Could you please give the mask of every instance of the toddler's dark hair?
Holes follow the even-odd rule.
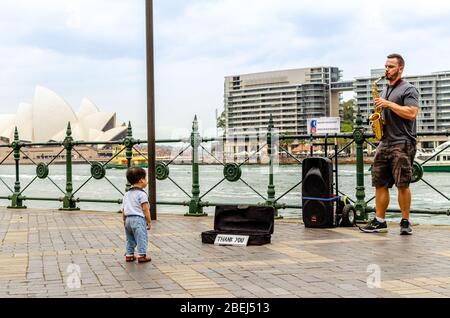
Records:
[[[143,168],[139,167],[131,167],[127,170],[126,175],[126,177],[129,183],[132,185],[137,183],[142,179],[146,177],[146,172]]]

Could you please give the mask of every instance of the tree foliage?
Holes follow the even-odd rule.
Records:
[[[225,127],[225,111],[226,110],[222,111],[221,115],[217,118],[217,128],[221,128],[224,129]]]
[[[340,106],[341,113],[340,115],[343,121],[343,125],[342,128],[343,132],[349,132],[353,131],[354,119],[354,106],[356,102],[355,99],[351,99],[342,103],[341,108]]]

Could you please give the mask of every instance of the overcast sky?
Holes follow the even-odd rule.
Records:
[[[385,1],[331,0],[154,0],[156,117],[157,138],[179,137],[188,133],[194,114],[198,115],[202,135],[213,136],[215,132],[215,109],[223,110],[223,83],[225,75],[324,65],[341,67],[345,79],[369,75],[370,69],[383,67],[386,55],[395,52],[403,54],[406,60],[406,75],[424,74],[450,69],[450,1],[440,0],[419,1],[413,0]],[[1,0],[0,8],[0,113],[15,113],[20,102],[31,102],[36,84],[45,86],[59,94],[77,111],[83,97],[89,97],[101,110],[117,112],[120,121],[131,121],[137,136],[146,138],[145,33],[144,0],[19,0],[11,1]]]

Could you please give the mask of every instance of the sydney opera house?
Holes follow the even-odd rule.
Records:
[[[72,134],[73,140],[82,141],[108,141],[121,139],[126,136],[127,129],[126,125],[117,121],[116,113],[100,111],[96,105],[88,99],[84,98],[81,103],[79,110],[76,113],[64,99],[54,92],[44,87],[36,87],[34,96],[31,104],[27,103],[21,103],[18,108],[15,114],[0,114],[0,138],[4,143],[11,142],[14,137],[14,130],[16,126],[19,133],[19,140],[26,142],[37,142],[62,141],[65,137],[68,122],[71,122]]]

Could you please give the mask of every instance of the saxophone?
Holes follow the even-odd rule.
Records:
[[[370,116],[371,126],[376,139],[381,140],[383,136],[383,119],[381,116],[382,108],[383,107],[379,106],[378,107],[374,107],[374,113]],[[377,98],[379,97],[378,86],[378,82],[384,78],[384,76],[382,76],[373,83],[373,88],[372,93],[373,101]]]

